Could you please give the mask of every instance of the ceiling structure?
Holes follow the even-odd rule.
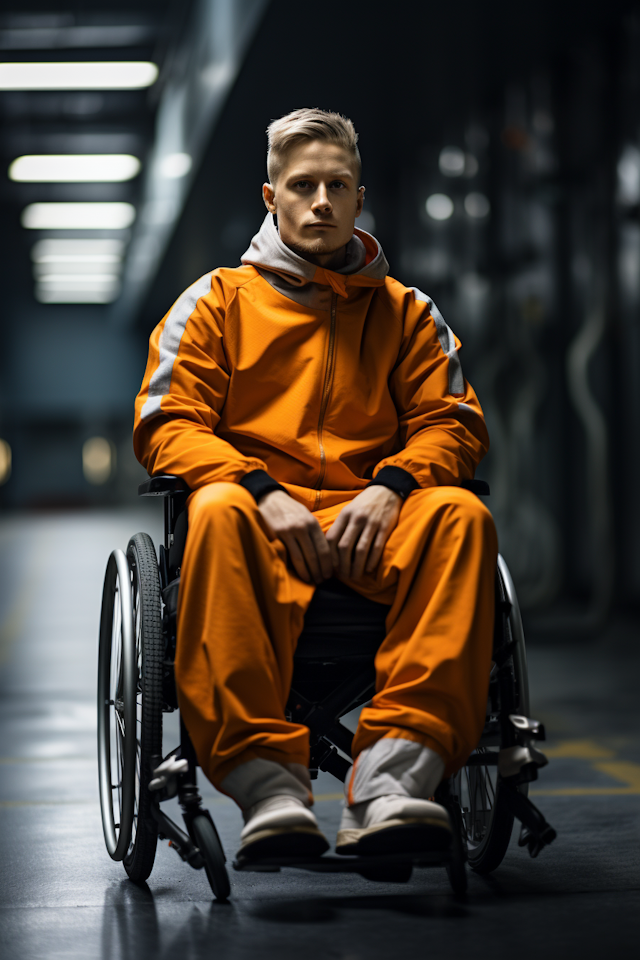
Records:
[[[12,2],[8,0],[0,20],[0,146],[5,174],[0,180],[0,200],[5,210],[5,243],[14,283],[32,275],[31,292],[39,302],[109,302],[119,295],[128,231],[139,199],[142,169],[154,137],[154,118],[176,37],[180,34],[190,3],[176,4],[166,0],[75,4]]]

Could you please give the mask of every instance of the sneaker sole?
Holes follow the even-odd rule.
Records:
[[[313,858],[321,856],[329,849],[329,843],[320,831],[312,827],[292,827],[284,829],[265,829],[257,832],[249,837],[242,845],[238,852],[237,857],[238,862],[244,862],[277,858]]]
[[[368,828],[358,829],[344,829],[337,833],[336,853],[340,855],[356,855],[369,856],[383,854],[417,854],[427,852],[444,852],[451,846],[452,832],[448,824],[437,818],[414,818],[412,819],[397,819],[385,821]]]

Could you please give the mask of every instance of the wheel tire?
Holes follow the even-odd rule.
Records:
[[[154,543],[147,533],[137,533],[130,541],[127,550],[127,558],[131,574],[132,599],[136,656],[136,755],[134,797],[134,810],[131,839],[124,857],[124,867],[130,879],[137,883],[143,883],[151,873],[156,853],[158,834],[157,823],[152,814],[153,799],[148,787],[155,766],[162,757],[162,675],[164,651],[159,574]]]
[[[458,802],[462,828],[462,837],[470,867],[477,873],[485,875],[496,869],[503,860],[509,845],[513,829],[514,817],[504,797],[502,779],[494,763],[484,766],[466,766],[453,778],[452,791]],[[503,668],[511,672],[510,705],[501,704],[501,712],[529,714],[529,690],[524,635],[518,602],[509,571],[503,558],[499,555],[497,575],[497,601],[508,601],[509,612],[501,615],[501,633],[499,645],[515,641],[515,648]],[[476,753],[489,752],[488,748],[480,748]],[[526,786],[521,789],[526,793]]]
[[[208,816],[202,814],[195,817],[191,826],[193,838],[200,850],[204,863],[205,871],[212,891],[217,900],[222,901],[228,900],[230,893],[230,884],[225,864],[226,859],[216,830]]]
[[[99,786],[103,832],[107,850],[112,859],[118,861],[124,858],[129,845],[133,821],[135,795],[136,659],[130,570],[124,552],[115,549],[109,558],[105,575],[100,624],[98,666],[98,754]]]

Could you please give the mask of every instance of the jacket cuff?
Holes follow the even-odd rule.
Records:
[[[281,490],[286,493],[285,488],[276,481],[265,471],[261,469],[257,469],[249,472],[238,482],[251,493],[257,504],[263,495],[274,490]]]
[[[377,485],[383,485],[395,492],[404,500],[414,490],[419,489],[420,486],[411,473],[402,468],[396,466],[388,465],[382,468],[375,477],[366,486]]]

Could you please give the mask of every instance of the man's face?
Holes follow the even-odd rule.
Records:
[[[270,212],[277,215],[279,232],[283,242],[303,257],[324,266],[340,266],[333,261],[352,237],[355,219],[361,213],[365,189],[358,186],[356,179],[356,166],[349,152],[337,144],[319,140],[304,142],[290,150],[275,186],[264,184],[263,193],[266,205]]]

